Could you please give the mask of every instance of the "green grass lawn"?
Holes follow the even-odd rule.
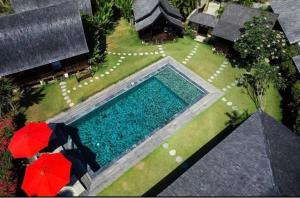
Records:
[[[161,146],[156,149],[144,159],[129,170],[117,180],[97,195],[106,196],[140,196],[146,192],[163,178],[180,165],[176,163],[174,157],[170,157],[167,150]],[[172,149],[176,149],[178,155],[185,160],[187,159],[215,136],[227,127],[227,123],[229,119],[226,114],[233,111],[223,101],[219,100],[204,112],[193,118],[193,120],[184,126],[172,137],[167,141]],[[171,56],[181,62],[189,55],[195,45],[199,45],[199,49],[186,65],[187,67],[206,80],[216,71],[225,60],[224,55],[214,54],[211,49],[211,46],[204,44],[200,44],[187,37],[178,39],[176,42],[169,42],[163,45],[166,54]],[[113,84],[138,71],[163,57],[159,55],[152,56],[132,57],[127,56],[119,67],[112,74],[92,83],[87,86],[83,86],[80,91],[72,91],[70,94],[72,101],[76,104]],[[108,39],[108,50],[112,52],[151,52],[158,51],[158,46],[142,44],[133,28],[129,26],[127,22],[121,20],[114,32]],[[43,92],[45,96],[39,103],[32,106],[28,109],[26,113],[28,120],[45,120],[68,108],[63,99],[58,83],[51,85],[47,85]],[[255,112],[255,107],[253,103],[242,88],[234,87],[225,92],[225,97],[242,110],[246,110],[250,113]],[[211,83],[218,88],[221,89],[235,81],[244,71],[233,67],[230,65]],[[281,120],[280,97],[276,89],[271,88],[267,94],[267,101],[266,112],[278,120]],[[106,61],[101,69],[95,74],[98,76],[113,67],[116,63],[119,57],[114,55],[108,55]],[[74,77],[67,80],[68,90],[79,85]]]

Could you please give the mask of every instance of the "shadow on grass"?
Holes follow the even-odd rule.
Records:
[[[153,197],[158,195],[184,173],[190,168],[204,156],[212,149],[225,139],[225,138],[241,124],[241,122],[238,123],[240,124],[234,125],[230,125],[227,127],[222,131],[206,144],[197,151],[189,158],[168,175],[144,194],[143,193],[143,197]],[[238,120],[236,116],[232,116],[233,113],[224,113],[229,117],[230,121],[227,123],[235,123],[239,122],[236,120]]]

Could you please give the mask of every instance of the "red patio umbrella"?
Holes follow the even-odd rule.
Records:
[[[60,152],[55,154],[44,154],[37,160],[27,167],[22,185],[22,189],[25,191],[28,196],[55,196],[65,185],[69,183],[70,178],[71,166],[71,162],[66,159]]]
[[[48,127],[47,123],[42,122],[44,123],[30,123],[21,129],[15,132],[13,137],[10,142],[8,149],[12,154],[14,158],[29,158],[33,157],[36,153],[48,146],[49,140],[52,133],[52,130]]]

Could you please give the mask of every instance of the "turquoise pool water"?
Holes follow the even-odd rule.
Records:
[[[131,150],[158,129],[164,126],[187,108],[205,96],[206,92],[201,88],[195,85],[189,81],[179,73],[172,66],[166,66],[150,77],[141,83],[123,93],[79,119],[70,125],[78,129],[81,142],[96,154],[96,160],[102,168],[108,166],[126,153]]]

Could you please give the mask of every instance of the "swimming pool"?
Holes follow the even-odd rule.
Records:
[[[201,99],[206,96],[207,92],[202,88],[191,81],[178,71],[172,65],[167,65],[144,78],[131,88],[126,91],[121,93],[82,117],[70,124],[78,129],[81,142],[96,154],[96,160],[102,168],[108,167],[113,163],[142,142],[156,131],[166,125],[172,120],[189,107]]]

